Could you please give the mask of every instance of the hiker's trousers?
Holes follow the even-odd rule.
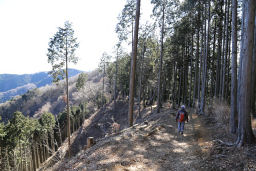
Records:
[[[185,123],[183,120],[183,122],[179,122],[178,120],[178,132],[183,132],[184,131],[184,127]]]

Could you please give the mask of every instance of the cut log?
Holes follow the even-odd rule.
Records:
[[[94,145],[94,138],[92,137],[88,137],[87,140],[87,148],[89,148]]]

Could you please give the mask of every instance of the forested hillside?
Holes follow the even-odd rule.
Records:
[[[256,65],[256,0],[151,0],[151,13],[149,21],[142,20],[144,13],[140,12],[144,5],[145,1],[137,0],[126,0],[123,8],[118,17],[115,30],[118,40],[114,46],[115,52],[111,54],[103,52],[99,62],[98,69],[88,74],[82,73],[78,76],[69,79],[67,70],[70,62],[76,64],[79,58],[74,53],[80,45],[70,22],[66,21],[50,39],[47,56],[49,62],[52,66],[51,76],[56,83],[30,91],[25,94],[10,101],[0,105],[0,112],[4,123],[0,124],[1,157],[0,166],[3,170],[76,170],[230,170],[256,170],[255,144],[256,122],[256,77],[255,73]],[[183,135],[182,124],[185,128]]]
[[[133,111],[132,110],[134,97],[138,98],[143,105],[156,102],[157,106],[157,110],[159,113],[163,102],[168,101],[172,104],[172,108],[176,108],[183,104],[197,109],[198,114],[202,115],[206,114],[205,106],[211,106],[214,101],[218,101],[222,104],[227,103],[231,105],[230,122],[229,124],[231,133],[238,134],[237,145],[250,144],[256,142],[251,127],[251,116],[255,116],[255,73],[254,75],[256,57],[255,38],[255,7],[256,3],[253,1],[236,1],[226,0],[214,1],[210,0],[204,1],[199,1],[187,0],[181,3],[179,1],[157,0],[151,0],[153,6],[152,17],[155,20],[153,25],[148,24],[144,25],[139,23],[140,1],[132,1],[127,2],[119,17],[119,22],[116,30],[119,36],[119,43],[116,50],[120,49],[119,45],[127,41],[132,42],[133,48],[131,55],[131,62],[123,63],[127,55],[117,53],[117,60],[109,68],[112,72],[108,75],[110,79],[116,79],[118,91],[124,92],[128,92],[125,87],[129,87],[129,121],[132,126]],[[124,64],[131,72],[124,77],[122,74],[115,74],[115,71],[121,72]],[[129,35],[133,29],[131,23],[139,24],[139,28],[134,26],[134,34]],[[125,81],[123,85],[123,78],[128,78]]]
[[[17,97],[11,101],[6,102],[0,105],[1,117],[2,121],[8,122],[5,125],[1,122],[0,127],[1,144],[0,163],[2,170],[8,170],[8,168],[16,168],[19,170],[29,170],[32,168],[38,167],[42,163],[58,149],[67,136],[67,124],[66,120],[67,116],[67,112],[65,109],[65,97],[63,94],[64,90],[64,82],[62,81],[57,84],[47,85],[47,86],[32,90],[21,96]],[[88,74],[82,73],[76,76],[70,78],[70,103],[71,133],[78,129],[85,119],[89,117],[94,111],[102,106],[101,94],[102,76],[98,71],[93,71]],[[85,75],[86,83],[81,83],[78,79]],[[108,92],[106,92],[105,98],[107,103],[109,101]],[[25,152],[28,155],[24,155]]]
[[[64,110],[65,106],[64,91],[65,91],[64,86],[64,82],[62,81],[58,83],[49,84],[43,87],[34,89],[29,91],[21,96],[17,96],[10,101],[0,104],[0,115],[3,121],[6,121],[12,118],[12,114],[17,111],[21,112],[26,116],[37,118],[44,112],[50,112],[56,115]],[[97,100],[95,94],[100,93],[101,81],[101,77],[98,71],[94,71],[89,74],[87,78],[88,80],[86,84],[80,89],[77,88],[77,80],[79,75],[70,78],[70,89],[71,105],[78,105],[86,101],[90,101],[92,102]],[[84,93],[85,91],[89,91],[85,94]],[[92,104],[95,105],[97,104]]]
[[[15,87],[17,88],[13,89],[3,92],[0,93],[0,103],[5,103],[3,102],[7,101],[16,96],[19,95],[25,94],[28,90],[31,90],[36,88],[36,85],[32,83],[28,83],[30,84],[27,84],[23,86]]]
[[[18,95],[21,95],[32,89],[41,87],[52,83],[52,77],[50,76],[48,72],[38,72],[40,73],[30,74],[19,75],[15,74],[0,74],[0,103],[2,103],[9,100],[14,97]],[[80,73],[81,71],[73,69],[69,69],[69,76],[71,77],[76,75]]]

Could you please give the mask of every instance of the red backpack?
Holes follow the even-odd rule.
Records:
[[[179,122],[183,122],[185,119],[185,113],[184,112],[180,112],[179,121]]]

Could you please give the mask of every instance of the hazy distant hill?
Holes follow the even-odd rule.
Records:
[[[66,105],[63,99],[63,95],[65,94],[65,80],[61,80],[58,84],[49,84],[41,87],[27,91],[25,94],[12,98],[12,100],[0,104],[0,115],[3,121],[7,121],[12,115],[16,111],[21,111],[24,115],[34,117],[39,117],[41,113],[46,112],[50,112],[54,114],[58,114],[58,113],[63,111]],[[81,90],[77,90],[76,85],[78,75],[72,77],[69,80],[70,105],[78,105],[82,103],[86,102],[88,107],[96,105],[97,98],[101,91],[102,85],[101,80],[102,82],[102,75],[97,71],[93,71],[88,74],[88,79],[85,85]],[[29,85],[33,87],[32,83]]]
[[[5,92],[0,92],[0,103],[2,103],[6,101],[11,99],[11,98],[16,96],[19,95],[26,93],[27,91],[32,89],[37,88],[35,84],[31,83],[30,83],[28,84],[27,84],[23,86],[18,87],[14,89],[9,90]]]
[[[32,89],[37,88],[44,86],[48,84],[51,84],[52,80],[51,76],[46,72],[38,72],[40,73],[30,74],[25,74],[21,75],[13,74],[0,74],[0,103],[2,103],[18,95],[21,95]],[[69,77],[75,76],[76,75],[81,72],[81,71],[74,69],[69,69]]]

